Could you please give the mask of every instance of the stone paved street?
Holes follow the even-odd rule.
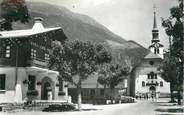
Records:
[[[160,114],[169,115],[182,115],[182,113],[176,113],[160,112],[156,111],[156,109],[171,108],[180,108],[182,107],[172,105],[165,102],[164,101],[166,100],[160,99],[162,100],[158,100],[158,102],[153,102],[149,100],[150,101],[144,100],[140,100],[136,103],[127,104],[123,104],[107,105],[83,105],[84,110],[79,112],[78,111],[72,112],[57,112],[53,113],[41,112],[26,112],[8,113],[0,113],[0,115],[162,115]]]

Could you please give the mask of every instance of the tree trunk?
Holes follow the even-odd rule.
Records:
[[[106,83],[104,86],[104,95],[103,96],[104,104],[106,104],[106,96],[105,98],[106,94]]]
[[[178,105],[181,105],[181,99],[180,92],[180,88],[177,92]]]
[[[171,99],[171,103],[175,102],[174,97],[173,90],[174,86],[172,82],[170,83],[170,87]]]
[[[81,110],[82,106],[82,101],[81,90],[81,86],[77,86],[78,99],[77,102],[78,100],[78,110]]]

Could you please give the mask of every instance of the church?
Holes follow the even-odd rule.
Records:
[[[131,79],[129,83],[130,89],[130,95],[133,96],[137,96],[141,97],[148,96],[150,97],[152,95],[160,97],[165,97],[169,96],[170,92],[170,83],[165,81],[161,76],[160,71],[160,67],[162,66],[163,62],[164,54],[163,50],[164,50],[163,46],[160,42],[159,35],[159,31],[157,27],[156,17],[156,13],[154,10],[154,16],[152,33],[152,37],[151,44],[148,49],[151,51],[144,57],[144,58],[138,66],[136,66],[132,73]]]

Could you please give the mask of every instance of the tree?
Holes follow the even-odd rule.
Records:
[[[105,48],[101,45],[96,45],[89,41],[84,41],[76,40],[74,41],[66,41],[62,46],[60,43],[56,42],[53,43],[53,50],[51,54],[50,63],[50,67],[53,69],[57,70],[60,74],[60,78],[61,78],[71,83],[77,87],[78,97],[78,108],[80,111],[81,107],[81,103],[82,103],[81,97],[82,81],[85,80],[96,71],[97,71],[97,65],[106,62],[111,59],[111,56],[109,52],[105,50]]]
[[[162,24],[162,25],[165,29],[166,33],[169,37],[169,41],[170,45],[169,50],[169,58],[170,64],[168,65],[167,66],[171,66],[164,71],[165,75],[168,75],[167,71],[168,73],[169,68],[171,68],[175,71],[175,75],[171,76],[166,76],[169,78],[171,77],[171,81],[173,76],[175,76],[176,82],[176,86],[175,86],[177,90],[178,94],[177,96],[178,100],[178,104],[181,105],[181,96],[183,81],[183,65],[184,57],[183,59],[184,52],[183,47],[184,43],[183,39],[184,35],[183,29],[184,25],[183,26],[184,17],[183,4],[183,0],[178,0],[179,4],[180,5],[171,8],[170,11],[171,16],[167,19],[163,19]],[[172,66],[174,65],[176,65],[173,69]],[[171,84],[173,84],[172,81],[171,82]],[[167,62],[166,60],[165,62]],[[166,64],[164,65],[166,66]]]
[[[127,67],[122,68],[124,67],[122,67],[118,64],[114,64],[110,63],[112,64],[104,64],[103,68],[101,68],[101,70],[99,72],[98,82],[102,85],[104,86],[104,97],[105,95],[106,86],[108,86],[110,88],[111,92],[112,95],[110,97],[112,100],[113,96],[113,90],[115,87],[116,86],[126,78],[126,77],[129,73],[129,68]]]
[[[1,23],[0,22],[1,26],[0,30],[12,30],[12,23],[18,21],[22,22],[20,23],[24,23],[29,22],[27,21],[31,18],[30,17],[25,1],[26,0],[2,0],[2,2],[0,4],[0,10],[1,12],[0,17],[6,21],[3,21],[3,23]]]
[[[176,70],[175,72],[177,66],[174,60],[174,58],[172,58],[168,55],[170,55],[168,51],[165,55],[164,59],[164,63],[160,70],[162,71],[161,74],[161,75],[166,81],[170,82],[170,88],[171,98],[171,102],[175,102],[174,95],[175,86],[177,85],[177,81],[176,76],[177,75]]]

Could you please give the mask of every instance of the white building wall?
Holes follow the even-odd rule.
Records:
[[[151,61],[154,61],[154,65],[150,65],[149,62],[150,61],[152,60],[145,60],[141,63],[139,67],[136,68],[136,72],[135,85],[135,94],[138,93],[148,93],[151,86],[146,86],[146,83],[151,83],[152,80],[154,84],[155,83],[157,82],[159,85],[154,87],[156,88],[156,92],[160,92],[160,94],[169,94],[170,92],[170,83],[165,81],[160,75],[158,69],[159,66],[160,68],[161,62],[157,60],[152,59],[154,60]],[[150,73],[151,72],[157,73],[157,79],[148,79],[148,75],[146,74]],[[142,80],[143,81],[145,82],[145,86],[143,88],[142,84]],[[163,87],[160,86],[160,82],[161,80],[163,83]]]
[[[26,95],[28,88],[28,84],[23,84],[24,79],[25,80],[28,80],[28,76],[31,75],[37,76],[36,77],[36,82],[35,87],[38,92],[39,92],[37,98],[39,101],[41,98],[41,85],[37,85],[37,82],[41,82],[43,78],[48,77],[52,80],[54,85],[53,84],[54,90],[54,100],[62,100],[66,101],[68,98],[68,88],[66,87],[64,87],[67,83],[65,82],[63,83],[63,91],[67,94],[64,96],[58,96],[59,88],[60,87],[56,86],[56,83],[58,83],[58,77],[57,79],[58,74],[52,72],[46,71],[41,71],[37,70],[31,71],[27,70],[30,68],[19,67],[18,69],[18,73],[17,86],[15,86],[15,67],[1,67],[0,70],[0,74],[4,74],[6,75],[5,86],[5,90],[0,90],[0,103],[7,102],[21,102],[26,99],[27,96]],[[15,91],[15,87],[19,87],[16,89]]]
[[[15,69],[13,68],[4,67],[2,68],[1,66],[0,70],[0,74],[5,74],[6,72],[6,77],[5,90],[0,90],[0,102],[12,102],[14,101],[15,91],[15,81],[14,83],[15,79]]]

